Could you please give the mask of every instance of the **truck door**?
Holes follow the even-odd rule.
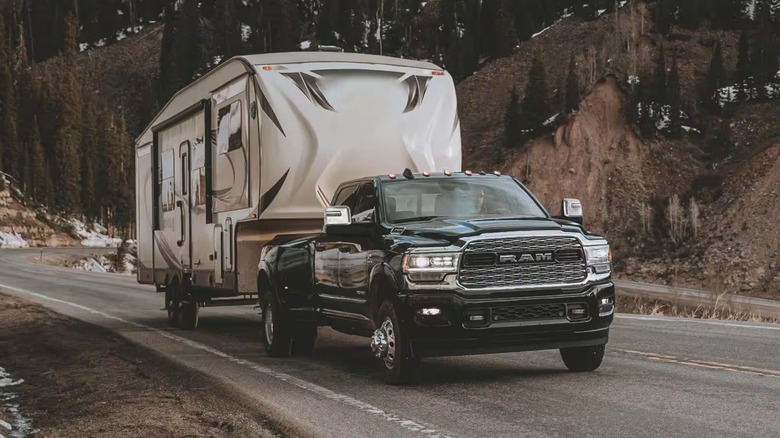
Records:
[[[376,245],[373,241],[373,235],[374,227],[369,225],[374,224],[376,201],[375,188],[373,182],[367,182],[360,185],[356,192],[356,204],[352,216],[354,231],[340,240],[339,245],[339,292],[344,304],[344,311],[366,315],[368,311],[368,293],[370,266],[369,256]]]
[[[340,290],[339,277],[339,266],[340,252],[345,243],[342,236],[331,236],[324,234],[317,238],[314,244],[314,263],[315,291],[320,298],[325,312],[334,311],[340,316],[349,307],[345,301],[344,296]],[[357,184],[352,184],[341,187],[334,198],[332,205],[344,205],[352,209],[356,206]]]

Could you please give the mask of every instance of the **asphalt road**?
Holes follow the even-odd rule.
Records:
[[[206,309],[201,313],[201,328],[195,332],[167,329],[162,296],[149,287],[136,285],[134,277],[89,273],[42,265],[32,261],[40,250],[0,250],[0,292],[27,298],[68,315],[109,328],[130,339],[229,384],[289,430],[308,436],[343,437],[463,436],[490,437],[603,437],[607,436],[780,437],[780,325],[713,322],[620,315],[613,326],[604,365],[595,373],[573,374],[566,371],[556,351],[505,354],[424,360],[421,384],[409,387],[389,387],[381,382],[379,370],[372,365],[366,340],[321,329],[319,346],[314,358],[270,359],[261,350],[256,313],[250,307]]]

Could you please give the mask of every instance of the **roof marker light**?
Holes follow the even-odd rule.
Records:
[[[427,172],[423,172],[423,176],[426,177],[430,177],[430,173],[426,171]]]
[[[448,170],[445,170],[444,173],[447,176],[452,176],[452,172]]]
[[[263,70],[268,71],[272,70],[272,66],[263,66],[262,68]]]
[[[392,174],[392,173],[387,176],[391,179],[396,179],[397,175],[396,177],[396,174]]]
[[[468,170],[467,170],[464,172],[466,176],[471,176],[473,175],[472,171]]]
[[[501,176],[501,172],[496,170],[497,171],[495,171],[492,173],[496,176]]]

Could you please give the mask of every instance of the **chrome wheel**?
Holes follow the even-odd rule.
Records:
[[[382,324],[374,333],[371,339],[371,348],[377,358],[383,359],[385,365],[388,369],[392,369],[396,358],[396,344],[395,329],[392,320],[388,317],[386,317]]]
[[[268,345],[271,345],[273,342],[274,329],[273,314],[270,303],[266,308],[264,319],[264,324],[266,341]]]

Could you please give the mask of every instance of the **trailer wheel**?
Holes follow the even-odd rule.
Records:
[[[317,326],[313,324],[305,324],[295,330],[293,342],[293,354],[299,356],[311,356],[313,353],[316,346],[317,336]]]
[[[271,293],[267,302],[263,309],[263,324],[261,328],[261,333],[265,349],[268,355],[272,357],[287,357],[291,355],[293,340],[291,333],[291,325],[274,294]]]
[[[420,360],[412,355],[411,346],[406,337],[406,332],[401,323],[392,300],[387,300],[382,303],[378,313],[378,327],[371,339],[372,350],[382,369],[385,381],[390,384],[399,385],[411,383],[417,379],[420,364]]]
[[[172,327],[180,327],[181,323],[181,312],[180,293],[178,285],[174,280],[166,289],[165,294],[165,306],[167,313],[168,324]]]
[[[199,322],[199,307],[197,302],[192,301],[190,302],[183,302],[180,307],[181,311],[181,328],[188,330],[193,330],[197,329]]]

